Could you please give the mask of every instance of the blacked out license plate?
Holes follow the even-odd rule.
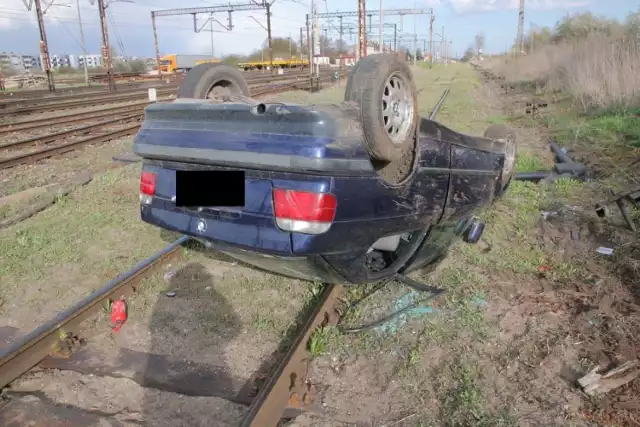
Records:
[[[178,170],[176,173],[176,206],[181,207],[233,207],[240,208],[245,206],[245,171],[239,171],[220,170],[212,171],[190,171]]]

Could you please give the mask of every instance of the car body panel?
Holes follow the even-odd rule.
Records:
[[[411,175],[400,185],[391,185],[379,175],[367,155],[360,126],[352,105],[306,107],[277,104],[266,105],[262,115],[253,111],[254,105],[195,103],[184,102],[147,107],[144,122],[134,142],[134,152],[143,157],[143,170],[157,173],[156,194],[150,206],[141,205],[142,220],[160,227],[191,235],[208,245],[266,270],[308,280],[320,280],[338,283],[362,283],[377,280],[381,273],[371,271],[366,257],[377,240],[386,236],[409,235],[405,246],[419,245],[401,268],[407,271],[436,261],[460,233],[457,227],[471,216],[474,210],[492,201],[499,186],[504,147],[495,141],[460,134],[432,120],[421,119]],[[195,207],[182,209],[174,204],[176,170],[208,170],[245,170],[246,206],[240,209]],[[275,188],[334,194],[338,202],[334,221],[326,233],[315,235],[280,230],[275,224],[272,195]],[[216,184],[204,182],[203,191],[214,191]],[[421,242],[410,240],[421,231],[427,236]]]

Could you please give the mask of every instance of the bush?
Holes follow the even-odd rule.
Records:
[[[512,59],[506,61],[498,71],[511,81],[533,80],[550,89],[566,92],[574,96],[585,110],[596,108],[629,107],[638,105],[640,94],[640,42],[623,38],[612,38],[598,34],[593,34],[581,40],[545,46],[532,54],[520,57],[517,61]]]

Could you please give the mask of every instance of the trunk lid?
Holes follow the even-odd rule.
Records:
[[[242,104],[218,104],[200,100],[181,100],[177,102],[153,104],[146,108],[144,121],[134,140],[133,152],[146,159],[171,161],[249,169],[291,171],[299,173],[331,175],[366,176],[376,174],[364,146],[360,124],[355,106],[343,105],[309,106],[287,105],[279,103],[254,105]]]

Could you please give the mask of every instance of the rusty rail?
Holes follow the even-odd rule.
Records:
[[[25,336],[7,348],[0,350],[0,390],[6,386],[46,358],[76,336],[73,332],[79,327],[80,323],[102,309],[102,304],[106,301],[116,299],[134,293],[138,285],[141,281],[157,271],[159,267],[173,259],[177,256],[182,245],[189,239],[185,235],[178,239],[154,255],[139,263],[126,273],[109,282],[103,287]]]
[[[134,114],[122,115],[115,118],[84,126],[71,128],[66,130],[29,138],[17,141],[0,144],[0,150],[13,150],[39,144],[47,144],[57,140],[58,138],[72,135],[76,133],[98,129],[107,125],[123,121],[138,120],[142,117],[142,112],[139,108],[140,111],[132,112]]]
[[[122,106],[120,105],[92,111],[60,115],[54,117],[40,118],[4,124],[0,124],[0,134],[11,133],[26,130],[35,129],[49,125],[56,125],[77,123],[89,120],[107,117],[113,117],[114,114],[127,114],[142,110],[152,102],[148,101],[140,101],[142,102],[133,103]]]

